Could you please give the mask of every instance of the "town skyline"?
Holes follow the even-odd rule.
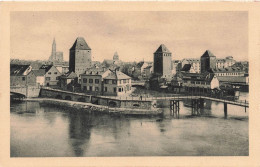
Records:
[[[172,53],[172,60],[178,60],[188,58],[199,58],[206,50],[210,50],[217,58],[224,58],[232,55],[234,59],[240,61],[248,61],[247,12],[48,12],[13,12],[11,15],[11,59],[36,60],[47,60],[51,54],[51,47],[54,37],[57,45],[57,51],[63,52],[65,62],[69,60],[69,50],[78,36],[84,37],[86,41],[92,50],[92,55],[93,61],[102,61],[105,59],[111,59],[116,51],[121,60],[126,62],[141,61],[153,61],[153,54],[160,44],[165,44]],[[30,31],[28,31],[27,24],[30,24]],[[212,21],[219,20],[216,22]]]

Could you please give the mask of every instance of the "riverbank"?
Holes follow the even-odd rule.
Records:
[[[105,113],[114,114],[133,115],[141,115],[152,116],[161,115],[163,114],[163,110],[159,108],[149,109],[142,109],[124,108],[110,107],[102,105],[98,105],[90,103],[73,101],[64,100],[49,98],[28,98],[23,100],[28,101],[36,101],[40,102],[44,104],[57,106],[61,107],[72,108],[78,110],[87,112],[92,113]]]

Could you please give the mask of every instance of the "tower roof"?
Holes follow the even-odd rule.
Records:
[[[210,50],[206,50],[205,53],[200,57],[217,57],[215,56],[214,55]]]
[[[164,44],[161,44],[158,49],[157,49],[155,53],[171,53],[168,49]]]
[[[83,37],[78,37],[71,48],[69,49],[72,50],[91,50],[91,49],[88,45]]]

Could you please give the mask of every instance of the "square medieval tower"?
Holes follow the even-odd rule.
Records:
[[[156,75],[160,75],[162,78],[171,79],[172,75],[172,54],[167,48],[164,44],[161,44],[154,54],[154,72]]]
[[[91,56],[91,49],[88,45],[83,37],[78,37],[71,48],[70,49],[69,66],[69,71],[72,71],[76,73],[79,78],[79,75],[85,73],[86,69],[91,67],[91,61],[92,63]]]
[[[208,50],[206,50],[204,54],[201,57],[201,73],[208,72],[211,70],[216,68],[216,56],[215,56]]]

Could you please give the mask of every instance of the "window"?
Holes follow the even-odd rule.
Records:
[[[109,80],[106,79],[104,80],[105,84],[109,84]]]
[[[46,81],[50,81],[50,77],[46,77]]]
[[[89,86],[89,90],[92,91],[92,86]]]
[[[126,83],[126,80],[123,80],[123,83]]]
[[[51,74],[51,72],[48,72],[48,74]]]
[[[85,78],[83,78],[83,83],[87,83],[87,79]]]
[[[99,91],[99,87],[95,87],[95,91]]]
[[[117,91],[116,89],[118,88],[114,87],[114,92],[118,92]]]
[[[22,80],[25,81],[25,77],[22,77]]]
[[[93,83],[93,79],[89,79],[89,83]]]
[[[57,72],[54,72],[54,74],[57,74]]]
[[[193,84],[195,84],[195,82],[193,81],[190,82]]]
[[[107,87],[104,87],[104,91],[107,92]]]
[[[120,88],[119,87],[118,92],[121,92],[122,90],[122,88]]]
[[[84,91],[87,89],[85,85],[83,88]]]
[[[99,84],[99,79],[95,79],[95,83],[98,84]]]
[[[114,84],[117,84],[117,81],[116,80],[112,80],[113,85]]]

